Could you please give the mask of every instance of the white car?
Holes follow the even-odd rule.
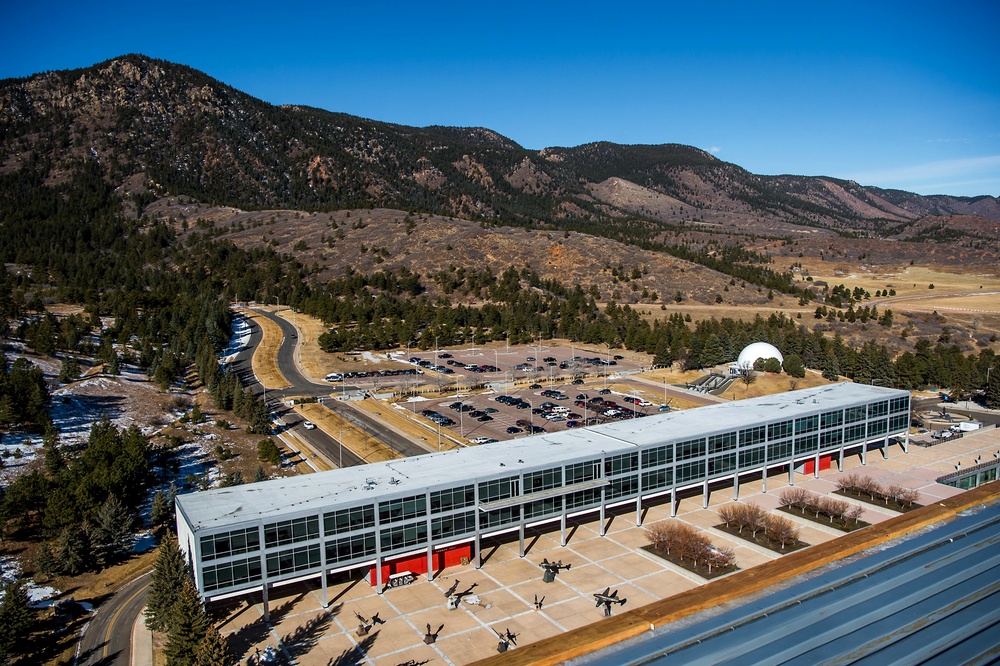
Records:
[[[314,429],[316,428],[315,424],[309,421],[305,421],[304,420],[303,425],[304,428],[309,430]]]

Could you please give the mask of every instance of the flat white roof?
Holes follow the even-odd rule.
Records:
[[[453,486],[557,465],[627,451],[632,448],[674,442],[874,401],[908,395],[907,391],[845,382],[826,386],[619,421],[591,427],[541,434],[500,442],[317,473],[179,495],[176,502],[193,531],[214,530],[248,521],[272,520],[319,511],[333,505],[355,505],[424,492],[428,487]]]

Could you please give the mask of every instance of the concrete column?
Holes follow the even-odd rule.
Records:
[[[376,593],[382,595],[384,586],[383,574],[382,570],[383,566],[383,560],[380,554],[376,554],[376,559],[375,563],[376,571]]]
[[[640,494],[636,501],[636,519],[635,523],[637,527],[642,525],[642,499]]]
[[[709,500],[708,481],[706,478],[703,482],[703,509],[707,509],[709,504]]]
[[[794,487],[794,470],[795,460],[793,455],[789,462],[789,470],[788,474],[789,478],[789,485]]]
[[[433,560],[433,544],[429,544],[427,548],[427,566],[428,564],[427,580],[432,582],[434,573]]]
[[[888,455],[889,437],[890,436],[886,435],[883,441],[883,459],[888,459]]]
[[[671,510],[670,515],[672,518],[677,516],[677,507],[676,488],[675,486],[671,488],[670,499],[671,497]]]
[[[767,478],[768,470],[766,460],[762,472],[762,492],[765,493],[767,492]]]
[[[521,558],[525,557],[525,546],[524,542],[525,538],[525,528],[524,521],[522,513],[522,518],[519,524],[519,555]]]
[[[862,444],[862,450],[861,454],[862,462],[862,466],[867,466],[867,456],[868,444],[866,440]]]
[[[909,428],[907,428],[905,435],[903,447],[904,453],[908,454],[909,445],[910,437]]]
[[[566,538],[566,517],[565,504],[560,519],[560,546],[566,546],[567,541]]]
[[[263,611],[264,622],[270,622],[269,611],[269,597],[268,593],[269,583],[265,581],[262,587]]]
[[[733,500],[735,501],[739,501],[739,475],[738,470],[734,475],[734,479]]]
[[[480,569],[482,565],[481,556],[481,538],[478,528],[474,540],[474,568]]]
[[[819,478],[819,474],[820,460],[821,456],[818,450],[815,456],[814,467],[814,478]]]
[[[321,540],[320,549],[321,547],[321,571],[320,575],[321,585],[321,601],[323,609],[329,606],[328,596],[327,575],[327,567],[325,541]]]
[[[599,534],[600,536],[604,536],[606,534],[606,530],[605,526],[606,522],[606,512],[605,501],[602,492],[602,498],[600,506],[599,521],[600,521]]]
[[[842,444],[839,450],[838,465],[838,471],[843,472],[844,451],[844,447]]]

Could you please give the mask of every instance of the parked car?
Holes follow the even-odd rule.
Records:
[[[530,384],[529,389],[533,390],[542,388],[540,384],[535,383],[531,385]]]
[[[572,385],[580,385],[584,384],[584,380],[579,378],[572,380]]]
[[[511,426],[506,429],[507,434],[515,434],[523,432],[523,429],[519,427],[513,426]]]
[[[303,427],[310,430],[316,428],[315,424],[309,421],[304,421],[303,423]]]

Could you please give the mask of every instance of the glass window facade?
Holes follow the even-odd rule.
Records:
[[[630,453],[611,456],[606,459],[605,466],[605,476],[611,476],[631,472],[638,469],[638,453],[632,452]]]
[[[259,550],[260,546],[259,528],[256,526],[213,535],[203,536],[200,541],[202,561],[207,561]]]
[[[277,577],[317,567],[321,564],[319,544],[314,544],[267,554],[267,571],[269,577]]]
[[[524,475],[524,492],[527,493],[539,492],[545,490],[558,487],[562,485],[562,469],[557,467],[536,472],[530,473]]]
[[[598,478],[600,473],[600,466],[595,460],[585,462],[567,465],[565,469],[565,481],[566,485],[571,485],[588,481]]]
[[[375,533],[370,533],[353,535],[326,542],[326,556],[328,564],[349,561],[373,555],[376,551],[375,542]]]
[[[354,507],[324,514],[324,533],[328,536],[374,527],[375,522],[373,505]]]
[[[254,583],[262,579],[260,557],[253,557],[214,565],[203,566],[203,590],[210,591]]]
[[[319,538],[319,528],[318,515],[294,519],[264,525],[265,546],[268,548]]]
[[[506,478],[493,480],[481,483],[479,485],[480,502],[486,503],[509,498],[515,495],[519,494],[519,486],[520,482],[518,477],[508,477]]]
[[[704,437],[699,439],[690,440],[676,444],[676,453],[675,460],[680,461],[704,456],[706,452],[706,446]]]
[[[379,503],[379,521],[382,525],[411,519],[420,516],[426,515],[426,497],[422,494],[408,497],[399,498]]]
[[[431,513],[445,512],[472,506],[475,502],[475,489],[474,485],[466,485],[458,488],[435,491],[430,494]]]

